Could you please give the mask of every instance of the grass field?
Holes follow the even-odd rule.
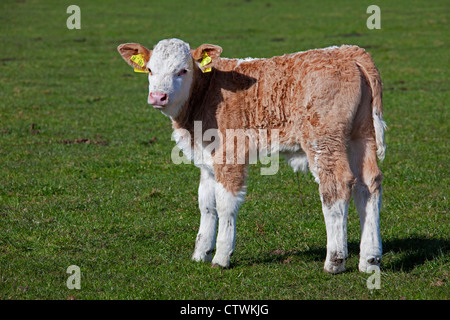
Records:
[[[449,59],[448,1],[278,1],[267,0],[187,1],[67,1],[1,0],[0,10],[0,299],[449,299],[449,251]],[[359,219],[353,204],[350,208],[348,229],[349,253],[347,272],[334,276],[322,272],[326,249],[326,237],[317,185],[310,174],[299,176],[304,205],[300,201],[297,175],[282,161],[278,175],[260,176],[258,165],[252,166],[246,200],[238,216],[237,241],[231,269],[224,270],[190,260],[199,223],[197,196],[199,170],[192,165],[174,165],[169,157],[172,148],[170,120],[146,104],[147,80],[145,75],[133,73],[116,51],[117,44],[137,41],[151,48],[157,41],[171,37],[181,38],[195,47],[203,43],[214,43],[223,47],[225,57],[266,57],[332,45],[353,44],[367,48],[381,72],[384,85],[384,112],[388,127],[386,160],[380,165],[384,175],[384,200],[380,223],[384,249],[380,290],[369,290],[366,285],[367,274],[358,273]],[[81,8],[81,30],[68,30],[66,7],[75,3]],[[368,30],[366,7],[376,3],[381,9],[381,30]],[[80,266],[81,290],[68,290],[66,269],[71,265]]]

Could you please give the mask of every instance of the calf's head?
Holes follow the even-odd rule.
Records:
[[[216,60],[222,52],[222,48],[216,45],[204,44],[193,50],[191,50],[188,44],[181,40],[177,39],[168,39],[160,41],[152,51],[137,43],[128,43],[119,45],[118,50],[124,60],[138,71],[148,72],[149,88],[148,103],[157,109],[161,110],[164,114],[173,118],[177,117],[183,106],[189,98],[192,86],[196,75],[201,74],[200,70],[204,71],[213,66]],[[204,61],[205,57],[209,57],[206,64],[200,62]]]

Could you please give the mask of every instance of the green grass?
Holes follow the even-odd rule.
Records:
[[[81,30],[67,30],[66,25],[68,1],[5,1],[0,4],[0,224],[0,299],[237,299],[448,299],[449,251],[449,142],[448,124],[449,60],[448,3],[444,1],[380,1],[382,30],[367,30],[366,25],[368,1],[194,1],[116,1],[76,1],[81,10]],[[147,82],[145,75],[134,74],[116,52],[117,45],[126,42],[140,42],[150,47],[160,40],[177,36],[195,47],[205,42],[222,45],[226,57],[265,57],[332,45],[355,44],[368,49],[380,70],[384,83],[384,110],[389,129],[387,133],[387,156],[381,167],[384,174],[384,199],[381,222],[384,251],[380,290],[367,290],[366,275],[358,272],[359,222],[354,206],[350,208],[348,232],[349,254],[346,273],[334,276],[322,272],[326,249],[326,235],[317,188],[311,175],[300,176],[304,205],[300,203],[296,175],[282,162],[278,175],[261,177],[258,166],[252,166],[247,196],[238,216],[237,243],[231,269],[223,270],[190,261],[199,221],[197,198],[199,170],[193,166],[172,164],[170,158],[172,148],[170,120],[146,104]],[[68,290],[66,268],[76,264],[82,271],[81,290]]]

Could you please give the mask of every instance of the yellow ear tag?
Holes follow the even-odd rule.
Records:
[[[203,51],[203,58],[201,62],[200,63],[200,67],[202,67],[209,64],[212,60],[205,51],[204,53]],[[210,72],[211,72],[212,69],[210,68],[206,68],[208,69],[203,70],[203,73]]]
[[[145,68],[145,63],[144,56],[141,54],[137,54],[139,55],[132,55],[129,59],[138,65],[143,68]],[[149,71],[147,70],[143,70],[136,68],[134,68],[134,72],[143,73],[149,73]]]
[[[149,71],[147,70],[142,70],[135,68],[134,67],[134,72],[139,73],[149,73]]]

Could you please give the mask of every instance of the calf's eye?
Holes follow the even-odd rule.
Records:
[[[177,75],[179,76],[183,75],[187,73],[187,70],[186,69],[182,69]]]

